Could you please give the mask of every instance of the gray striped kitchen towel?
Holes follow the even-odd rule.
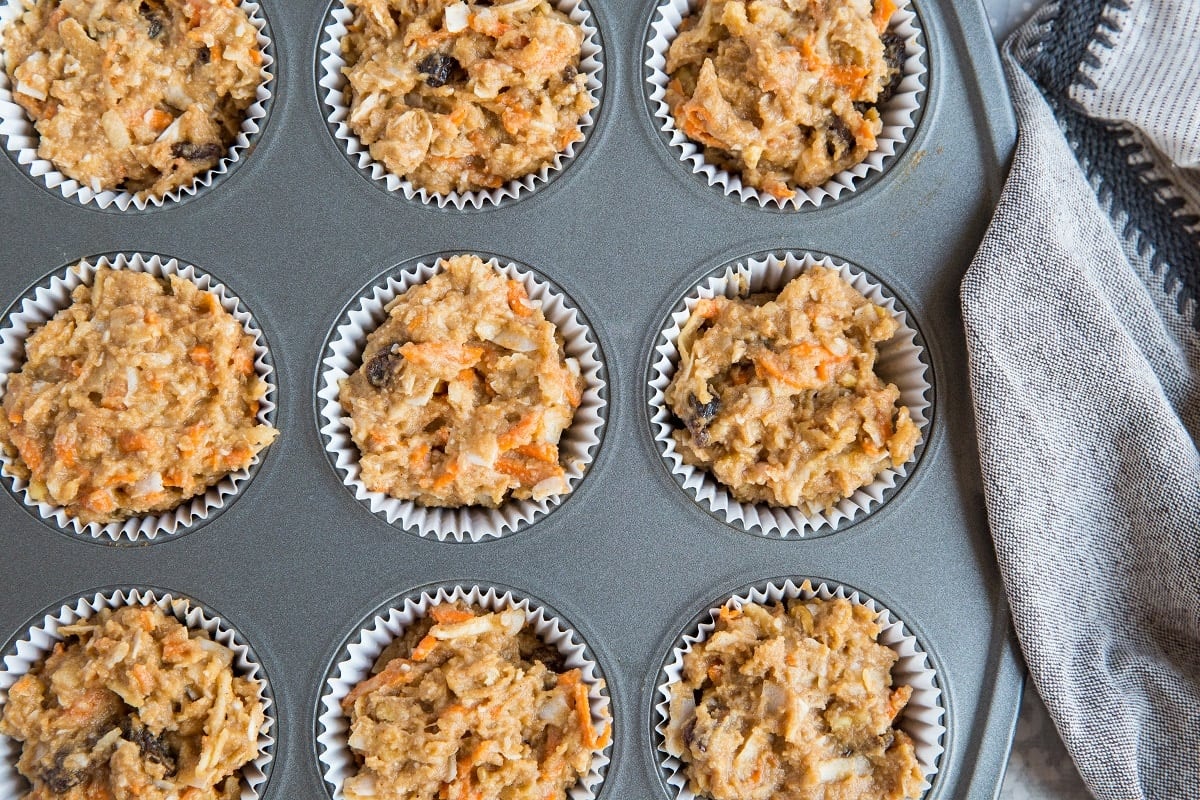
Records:
[[[1102,800],[1166,800],[1200,798],[1200,338],[1200,0],[1063,0],[1044,7],[1006,43],[1003,55],[1020,126],[1013,167],[990,229],[962,284],[962,301],[988,510],[996,551],[1029,672],[1090,791]]]

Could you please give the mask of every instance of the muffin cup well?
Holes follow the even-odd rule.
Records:
[[[892,670],[893,685],[910,685],[914,691],[908,704],[899,717],[899,727],[912,738],[916,755],[925,781],[922,791],[927,793],[938,770],[946,739],[946,717],[945,698],[936,673],[927,653],[901,620],[872,598],[852,588],[836,584],[797,578],[765,582],[738,592],[713,607],[680,636],[666,660],[657,683],[655,713],[655,750],[663,779],[677,800],[694,800],[698,796],[688,788],[685,764],[677,757],[667,752],[665,742],[671,695],[671,686],[681,680],[684,657],[699,643],[704,642],[715,629],[719,612],[724,607],[737,608],[749,603],[770,604],[797,598],[802,600],[844,598],[873,612],[881,629],[877,641],[895,651],[899,657]]]
[[[510,608],[520,609],[537,636],[561,654],[568,669],[579,668],[588,690],[593,722],[601,726],[611,721],[611,705],[602,671],[580,635],[564,620],[530,598],[518,596],[511,590],[488,586],[463,584],[419,589],[397,598],[367,618],[341,649],[329,671],[317,710],[318,756],[326,786],[333,800],[343,800],[342,786],[345,780],[357,772],[356,760],[348,744],[349,720],[340,703],[357,684],[371,675],[372,668],[384,649],[415,621],[425,616],[433,606],[458,600],[494,612]],[[595,754],[589,770],[568,793],[572,800],[593,800],[600,791],[611,756],[611,743],[608,748]]]
[[[883,128],[877,139],[877,146],[862,162],[833,176],[822,185],[809,189],[796,188],[795,197],[781,200],[764,191],[743,184],[741,176],[719,168],[706,160],[703,148],[679,130],[665,98],[669,77],[666,72],[667,54],[683,20],[700,9],[703,0],[668,0],[659,5],[654,13],[646,46],[647,90],[656,123],[681,161],[690,166],[693,173],[704,177],[709,185],[718,187],[723,194],[737,196],[742,202],[755,203],[763,208],[798,209],[808,206],[818,207],[857,190],[859,184],[873,172],[882,172],[903,148],[915,127],[927,73],[919,19],[910,0],[897,0],[897,8],[890,21],[889,28],[905,40],[905,60],[902,68],[903,78],[895,94],[879,109]]]
[[[257,31],[257,43],[263,58],[255,100],[247,109],[233,143],[215,167],[197,176],[193,182],[158,197],[139,197],[128,191],[105,190],[66,176],[50,161],[39,157],[37,152],[40,138],[34,124],[13,96],[13,86],[6,69],[0,69],[0,137],[18,165],[39,183],[69,200],[103,209],[115,208],[120,211],[142,211],[171,205],[187,199],[214,185],[248,155],[247,151],[253,140],[257,139],[266,118],[272,97],[273,74],[271,68],[274,62],[271,33],[260,4],[251,0],[242,0],[239,4]],[[12,0],[6,4],[0,4],[0,44],[6,28],[28,9],[36,5],[36,0]]]
[[[516,200],[533,192],[556,178],[584,147],[599,112],[603,96],[603,52],[599,30],[594,15],[583,0],[549,0],[552,5],[581,27],[585,35],[581,50],[580,72],[587,76],[587,85],[594,107],[579,120],[578,128],[586,137],[570,144],[566,150],[556,154],[551,164],[531,174],[509,181],[497,189],[462,192],[436,193],[417,187],[405,177],[396,174],[371,156],[369,148],[351,128],[348,122],[349,112],[348,82],[342,70],[347,66],[342,54],[341,41],[353,16],[350,0],[334,0],[326,15],[318,56],[318,91],[323,99],[328,125],[352,164],[390,192],[401,192],[407,199],[442,208],[451,206],[460,211],[470,206],[475,209]]]
[[[148,273],[160,278],[174,274],[215,295],[223,308],[237,320],[254,340],[255,370],[268,386],[257,415],[258,423],[271,424],[275,415],[273,369],[263,333],[250,313],[236,296],[210,275],[196,267],[163,256],[119,253],[85,259],[39,283],[10,309],[0,331],[0,398],[4,394],[10,374],[20,370],[25,361],[25,342],[31,334],[72,303],[71,292],[80,285],[90,283],[98,269],[104,267]],[[230,503],[254,474],[264,455],[260,453],[248,468],[229,473],[204,493],[186,500],[174,509],[160,514],[139,516],[108,524],[84,523],[61,507],[30,497],[27,482],[8,472],[14,459],[0,448],[0,465],[14,495],[38,517],[62,530],[100,541],[154,542],[184,533],[210,519]]]
[[[906,478],[919,459],[927,438],[932,412],[931,372],[920,335],[901,304],[862,269],[820,254],[787,252],[745,259],[706,278],[693,288],[667,319],[657,339],[650,369],[649,398],[652,431],[659,449],[677,483],[695,499],[728,524],[748,530],[785,538],[810,536],[827,526],[832,531],[858,520],[883,504]],[[817,264],[832,269],[869,300],[890,311],[900,325],[894,338],[878,346],[877,374],[900,389],[900,403],[907,406],[923,437],[910,461],[881,472],[875,479],[829,509],[809,507],[780,507],[739,502],[705,469],[685,464],[671,434],[678,428],[664,395],[676,371],[679,354],[676,340],[699,300],[721,295],[732,299],[755,293],[780,291],[791,280]]]
[[[210,610],[187,598],[145,588],[130,588],[95,592],[67,601],[58,609],[49,611],[41,621],[35,620],[10,643],[0,670],[0,714],[6,701],[9,688],[51,653],[55,645],[64,639],[58,629],[89,618],[105,608],[115,609],[127,606],[157,606],[192,630],[204,630],[216,641],[234,651],[233,667],[236,674],[252,679],[258,684],[258,697],[264,707],[265,721],[258,737],[258,756],[242,768],[242,787],[239,800],[257,800],[268,779],[272,765],[275,725],[272,696],[266,675],[253,652],[240,634]],[[19,798],[28,790],[27,782],[16,769],[22,744],[6,736],[0,736],[0,797]]]
[[[367,336],[388,318],[385,307],[398,296],[441,272],[441,260],[457,254],[446,253],[426,257],[407,267],[402,265],[374,282],[341,316],[328,338],[318,384],[318,423],[331,461],[342,480],[360,502],[391,525],[437,539],[476,542],[501,536],[533,523],[556,508],[570,493],[553,496],[540,501],[509,499],[496,508],[469,506],[454,508],[427,507],[368,489],[360,480],[359,451],[351,437],[349,417],[340,400],[340,382],[359,368]],[[578,359],[585,384],[581,402],[570,425],[559,442],[561,460],[572,492],[576,488],[595,456],[605,422],[605,381],[600,349],[584,317],[564,293],[528,268],[512,262],[501,263],[496,257],[479,253],[487,265],[500,271],[505,277],[521,282],[532,300],[541,304],[545,318],[556,326],[562,338],[565,356]]]

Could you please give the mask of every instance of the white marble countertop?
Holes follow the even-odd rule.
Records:
[[[1009,766],[1000,795],[1001,800],[1090,800],[1091,796],[1078,774],[1043,704],[1031,683],[1027,683]],[[1006,37],[1044,0],[983,0],[998,43]]]

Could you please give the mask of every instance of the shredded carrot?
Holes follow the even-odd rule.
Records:
[[[428,366],[448,362],[460,364],[460,369],[474,366],[482,357],[485,351],[480,347],[456,344],[452,342],[429,342],[419,343],[409,342],[401,347],[401,353],[405,359],[414,364],[422,366]]]
[[[573,375],[568,374],[568,376],[565,380],[565,394],[569,404],[574,408],[578,408],[582,400],[582,391],[581,382]]]
[[[406,659],[397,658],[389,661],[382,671],[356,685],[341,702],[343,708],[350,708],[359,697],[382,688],[402,685],[409,682],[415,675],[415,670],[411,669],[413,663]]]
[[[253,451],[248,447],[244,445],[240,445],[233,448],[229,454],[224,459],[225,465],[234,468],[246,465],[253,457]]]
[[[233,363],[236,370],[242,375],[250,375],[254,370],[254,359],[252,351],[248,348],[240,348],[235,351],[233,358]]]
[[[433,488],[435,491],[443,489],[452,484],[458,475],[460,470],[457,459],[449,459],[443,469],[443,472],[436,478],[433,484]]]
[[[723,606],[718,613],[719,620],[730,622],[738,619],[743,616],[743,611],[739,608],[727,606]]]
[[[150,109],[148,124],[153,130],[160,132],[170,125],[174,118],[168,113],[159,109]]]
[[[891,19],[895,12],[897,7],[893,0],[875,0],[872,18],[877,30],[882,33],[886,30]]]
[[[24,464],[36,475],[42,472],[44,465],[44,459],[42,451],[37,447],[33,439],[12,431],[10,435]]]
[[[450,624],[467,621],[476,617],[470,611],[462,610],[451,604],[445,604],[434,605],[430,611],[431,617],[439,624]]]
[[[582,743],[589,748],[595,748],[598,741],[597,735],[591,719],[590,703],[587,686],[583,683],[580,670],[576,668],[560,675],[558,683],[570,693],[576,717],[581,729]]]
[[[85,508],[90,511],[97,514],[107,514],[112,512],[116,507],[115,499],[110,491],[106,489],[96,489],[85,496],[81,504]]]
[[[149,437],[143,431],[123,431],[118,438],[118,447],[124,452],[129,453],[147,450],[151,447],[152,443]]]
[[[419,471],[423,465],[427,465],[431,451],[430,445],[426,444],[420,444],[413,449],[409,456],[409,465],[411,470]]]
[[[21,410],[14,409],[8,412],[7,417],[10,424],[14,425],[18,425],[22,423],[24,419]]]
[[[144,664],[139,663],[134,665],[130,669],[130,673],[137,683],[139,688],[145,693],[149,693],[154,686],[154,680],[148,669]]]
[[[529,298],[524,286],[519,282],[515,280],[509,280],[507,286],[507,303],[510,309],[518,316],[523,317],[527,317],[532,314],[532,310],[526,303]]]
[[[706,673],[708,677],[714,684],[720,682],[723,672],[721,665],[717,664],[713,664],[707,669]]]
[[[760,378],[767,376],[777,379],[794,388],[801,389],[805,388],[804,384],[789,376],[773,352],[765,350],[755,358],[756,373]]]
[[[124,471],[115,473],[103,482],[105,487],[118,487],[134,483],[142,477],[138,472],[131,470]]]
[[[775,198],[779,200],[785,200],[793,198],[796,192],[785,184],[772,178],[764,183],[764,189]]]
[[[550,463],[558,463],[558,449],[555,444],[546,442],[536,442],[520,446],[514,449],[517,453],[539,461]]]
[[[537,409],[524,416],[510,429],[498,437],[497,441],[499,448],[503,451],[511,450],[519,444],[529,441],[536,431],[541,422],[542,412]]]
[[[509,455],[505,455],[497,459],[495,466],[497,471],[515,478],[524,486],[532,486],[544,480],[564,474],[562,468],[556,464],[547,464],[543,462],[532,462]]]
[[[77,450],[73,442],[61,441],[56,438],[53,445],[54,454],[56,461],[69,468],[74,468],[77,464]]]
[[[425,660],[436,648],[439,642],[432,634],[427,634],[418,644],[413,650],[410,657],[412,661],[417,662]]]
[[[861,66],[832,64],[825,67],[825,73],[835,85],[848,89],[852,94],[857,94],[861,91],[869,70]]]
[[[195,364],[199,366],[209,367],[213,364],[210,349],[204,345],[196,345],[189,350],[189,359]]]

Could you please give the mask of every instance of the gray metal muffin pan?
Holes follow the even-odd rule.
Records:
[[[685,627],[712,602],[747,584],[793,575],[818,577],[865,591],[903,620],[934,658],[947,709],[945,752],[928,799],[991,798],[997,794],[1010,745],[1023,680],[986,524],[958,306],[958,284],[997,200],[1016,134],[1004,83],[980,2],[918,2],[930,66],[920,125],[883,175],[817,210],[771,212],[725,197],[692,174],[655,130],[644,87],[644,44],[656,0],[590,0],[604,42],[604,106],[582,152],[557,180],[497,209],[445,211],[389,194],[353,168],[329,131],[314,75],[327,0],[263,0],[276,48],[274,98],[262,135],[233,173],[186,202],[147,212],[103,211],[57,197],[8,158],[0,161],[1,303],[13,301],[47,274],[90,254],[132,250],[176,256],[213,274],[243,300],[264,331],[277,369],[279,438],[239,497],[199,530],[146,546],[105,546],[40,522],[7,491],[0,498],[0,639],[18,636],[34,614],[101,586],[150,585],[195,597],[240,631],[263,661],[277,703],[275,760],[264,798],[286,800],[327,796],[316,757],[315,718],[326,672],[345,640],[379,604],[432,582],[499,583],[548,602],[585,638],[609,679],[616,738],[601,798],[668,798],[653,745],[655,687],[665,656]],[[356,501],[328,463],[315,412],[316,382],[327,332],[359,290],[396,263],[442,251],[488,251],[530,265],[562,287],[586,316],[606,359],[608,423],[590,472],[566,502],[529,528],[480,545],[440,542],[397,530]],[[700,277],[747,254],[780,249],[822,251],[867,268],[905,302],[925,338],[936,381],[935,417],[922,458],[902,490],[865,520],[828,536],[789,541],[750,535],[714,519],[676,485],[652,441],[646,403],[646,373],[653,343],[668,312]]]

